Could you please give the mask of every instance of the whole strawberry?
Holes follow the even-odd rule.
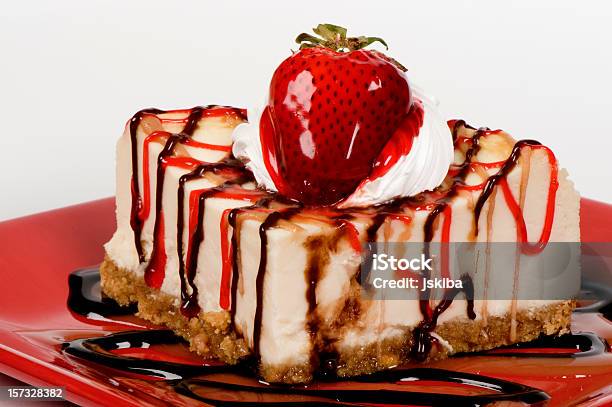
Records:
[[[346,29],[330,24],[322,24],[313,30],[321,37],[300,34],[295,41],[301,45],[300,50],[281,63],[274,73],[270,86],[269,101],[260,121],[260,134],[267,168],[281,194],[309,205],[330,205],[338,202],[350,194],[370,173],[375,165],[381,165],[379,154],[410,112],[412,104],[411,92],[402,65],[381,53],[363,48],[377,41],[387,46],[382,39],[374,37],[346,38]]]

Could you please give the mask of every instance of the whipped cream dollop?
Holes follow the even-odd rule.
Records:
[[[259,121],[262,115],[264,108],[263,106],[257,106],[251,109],[247,109],[248,122],[240,123],[234,130],[232,135],[233,139],[233,143],[232,152],[235,157],[243,162],[247,168],[252,172],[256,181],[259,186],[271,191],[277,192],[278,190],[273,181],[265,165],[263,151],[259,131]]]
[[[422,101],[424,112],[423,124],[413,141],[411,149],[407,155],[400,157],[396,163],[390,167],[386,173],[379,177],[362,181],[353,193],[339,204],[340,208],[365,207],[380,204],[398,198],[413,196],[425,191],[432,190],[442,183],[453,160],[454,152],[452,137],[446,121],[438,109],[438,102],[424,93],[420,88],[410,83],[413,97]],[[279,191],[266,167],[259,132],[259,121],[264,108],[258,107],[247,111],[250,122],[241,124],[233,132],[233,155],[241,160],[252,173],[260,186],[271,191]]]

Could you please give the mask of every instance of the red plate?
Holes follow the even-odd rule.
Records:
[[[252,405],[255,400],[278,404],[303,403],[310,405],[352,405],[351,402],[362,401],[362,405],[378,405],[386,401],[401,405],[422,404],[472,404],[500,400],[540,403],[549,398],[548,405],[612,405],[612,354],[605,340],[612,342],[612,323],[599,312],[574,314],[573,335],[553,344],[535,343],[524,349],[513,348],[484,355],[460,356],[427,365],[409,366],[384,380],[321,381],[305,388],[274,387],[259,383],[247,374],[225,373],[198,373],[205,362],[186,352],[183,345],[153,344],[155,338],[146,339],[151,345],[100,353],[103,357],[94,362],[67,352],[64,348],[72,340],[72,351],[82,338],[95,338],[117,332],[138,330],[164,337],[164,333],[134,317],[116,317],[114,321],[85,318],[70,311],[66,304],[68,293],[68,276],[71,272],[99,263],[103,256],[102,244],[110,238],[115,226],[113,199],[106,199],[0,223],[0,267],[2,278],[0,285],[0,372],[34,385],[66,386],[69,400],[82,405],[195,405],[207,400],[214,405]],[[584,199],[582,203],[582,241],[612,242],[612,206]],[[155,364],[175,367],[175,374],[161,378],[149,369]],[[92,343],[102,349],[107,345]]]

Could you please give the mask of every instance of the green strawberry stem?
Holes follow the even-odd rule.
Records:
[[[379,42],[384,45],[387,50],[388,48],[386,43],[382,38],[376,37],[367,37],[363,36],[357,37],[347,37],[347,29],[333,24],[320,24],[313,30],[319,37],[304,33],[297,36],[296,43],[300,44],[300,49],[309,48],[319,46],[325,47],[340,52],[348,52],[358,50],[366,47],[375,42]]]

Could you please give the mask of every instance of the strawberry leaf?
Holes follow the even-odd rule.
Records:
[[[320,24],[312,30],[324,39],[330,41],[338,40],[338,39],[342,40],[346,38],[347,32],[346,28],[331,24]]]
[[[308,48],[313,47],[319,45],[323,43],[322,39],[311,35],[306,33],[301,33],[296,37],[295,41],[296,43],[301,44],[300,49]]]
[[[362,48],[364,48],[370,45],[375,42],[378,42],[385,46],[385,50],[386,48],[388,51],[388,46],[387,44],[382,38],[376,37],[359,37],[361,41],[362,38],[365,40],[365,43]]]
[[[300,49],[310,48],[320,46],[328,48],[338,52],[349,52],[365,48],[376,42],[380,43],[388,49],[387,43],[380,37],[368,37],[364,36],[354,37],[347,37],[347,29],[343,27],[332,24],[320,24],[312,30],[319,36],[314,36],[306,33],[302,33],[297,36],[295,41],[300,45]]]

